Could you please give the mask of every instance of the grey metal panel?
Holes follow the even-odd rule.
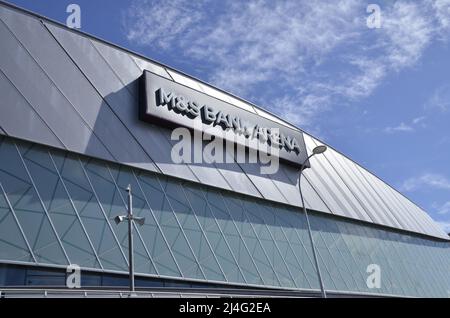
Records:
[[[403,225],[379,197],[372,187],[363,176],[356,164],[347,158],[340,154],[334,151],[337,161],[341,164],[343,169],[345,170],[349,177],[354,181],[356,186],[360,193],[358,196],[364,197],[366,204],[368,204],[371,212],[375,219],[380,219],[385,221],[387,223],[379,223],[400,228],[403,228]]]
[[[294,169],[293,177],[295,178],[289,178],[286,174],[285,170],[290,168],[284,168],[285,164],[281,163],[278,165],[280,166],[276,173],[267,175],[269,179],[270,178],[277,188],[282,194],[288,203],[292,205],[302,207],[301,199],[298,187],[298,175],[299,169]],[[294,177],[297,176],[297,179]]]
[[[166,70],[166,69],[161,66],[155,64],[136,56],[131,56],[130,54],[131,57],[135,62],[141,70],[141,71],[146,70],[166,78],[169,79],[173,80]]]
[[[432,233],[436,234],[436,229],[428,223],[427,219],[423,213],[418,213],[418,210],[415,209],[413,204],[409,200],[405,199],[402,195],[393,189],[389,187],[389,189],[394,197],[396,198],[405,211],[421,231],[422,233],[426,233],[430,234]]]
[[[165,71],[162,67],[155,65],[104,44],[97,41],[92,41],[96,48],[111,67],[133,96],[138,100],[138,88],[136,79],[142,74],[143,69],[139,67],[151,68],[149,69],[165,76],[170,79]],[[219,165],[224,168],[218,169],[217,165],[204,163],[198,164],[187,164],[191,171],[197,178],[191,177],[192,180],[198,180],[202,183],[222,188],[236,191],[239,189],[243,190],[241,184],[245,181],[245,185],[250,187],[244,192],[249,194],[258,195],[251,183],[241,171],[242,176],[234,188],[232,181],[237,178],[235,176],[228,180],[224,175],[229,175],[228,170],[232,172],[240,169],[234,161],[225,165]],[[149,124],[140,122],[131,127],[132,132],[137,139],[143,146],[153,159],[156,156],[154,146],[153,138],[149,138]],[[171,147],[175,142],[170,139],[170,135],[165,132],[163,134],[166,138],[168,142],[166,151],[170,152]],[[135,60],[139,60],[137,65]],[[200,145],[197,142],[195,146]],[[172,169],[179,169],[178,167]]]
[[[258,197],[262,197],[261,193],[257,189],[248,176],[244,173],[242,169],[234,160],[234,156],[226,151],[224,152],[225,158],[225,162],[231,162],[224,164],[216,165],[222,176],[226,179],[228,183],[234,191],[238,193],[242,193]]]
[[[4,134],[20,138],[42,143],[56,147],[65,149],[64,145],[62,144],[50,129],[29,104],[4,74],[0,70],[0,124],[4,133]],[[2,54],[0,57],[1,60],[4,55]]]
[[[92,136],[92,132],[82,121],[79,115],[47,76],[40,68],[25,49],[20,45],[16,39],[3,22],[0,22],[0,37],[2,40],[2,57],[0,60],[0,68],[13,84],[20,92],[66,147],[73,151],[84,153],[88,147],[92,150],[90,154],[101,157],[104,152],[102,144],[96,138]]]
[[[102,43],[93,40],[95,46],[120,79],[127,87],[130,92],[134,97],[136,101],[138,101],[138,79],[142,72],[130,55],[118,50],[116,50]],[[188,166],[200,182],[222,188],[227,189],[231,189],[226,181],[213,164],[208,164],[204,163],[199,166],[194,164]],[[141,123],[132,127],[132,133],[136,136],[138,141],[142,144],[148,153],[153,157],[153,153],[152,151],[153,145],[149,143],[148,132],[148,123]],[[175,142],[168,138],[168,151]],[[135,106],[137,107],[137,102]]]
[[[171,157],[171,146],[167,139],[170,138],[170,131],[167,129],[158,127],[149,123],[147,128],[149,141],[151,142],[151,148],[148,150],[151,151],[151,155],[153,160],[156,165],[164,174],[181,178],[197,182],[198,180],[188,166],[183,164],[174,164],[174,163]]]
[[[339,204],[336,200],[334,195],[330,191],[329,193],[329,188],[326,187],[326,181],[323,179],[321,177],[316,170],[311,168],[304,171],[303,173],[305,178],[317,193],[318,195],[329,209],[331,213],[336,215],[347,216],[342,210]]]
[[[413,231],[421,231],[410,219],[408,215],[404,213],[403,209],[398,205],[398,203],[389,191],[387,186],[383,183],[376,177],[371,174],[364,169],[359,167],[359,168],[363,173],[365,178],[367,178],[368,182],[374,186],[375,191],[377,191],[382,199],[391,210],[397,217],[397,218],[401,220],[404,225],[403,229]]]
[[[329,148],[324,154],[325,158],[328,159],[331,164],[335,169],[336,172],[344,181],[356,198],[364,208],[367,213],[375,223],[388,226],[395,227],[401,226],[391,215],[379,210],[373,203],[374,199],[370,195],[369,187],[366,186],[361,178],[353,172],[351,166],[354,165],[351,161],[342,156],[333,149]]]
[[[428,214],[423,211],[417,206],[409,200],[401,195],[400,193],[396,193],[399,199],[402,203],[408,210],[413,219],[419,222],[422,226],[424,233],[431,235],[440,235],[445,234],[431,219]]]
[[[109,66],[95,48],[89,39],[50,23],[45,23],[46,27],[50,30],[60,44],[77,65],[92,85],[106,102],[102,104],[101,111],[109,116],[105,120],[110,118],[110,108],[122,123],[117,122],[112,128],[118,133],[109,136],[108,144],[115,142],[117,148],[112,151],[117,161],[148,170],[157,171],[151,159],[127,128],[132,127],[134,123],[127,120],[134,117],[137,122],[137,109],[135,113],[133,108],[136,108],[136,101],[130,93],[127,88],[115,75]],[[104,115],[100,112],[99,116]]]
[[[410,208],[409,203],[410,205],[410,200],[405,200],[403,196],[402,196],[396,191],[390,187],[389,186],[389,190],[397,201],[398,201],[400,206],[402,207],[404,211],[412,221],[420,230],[420,232],[424,233],[428,233],[429,227],[427,224],[426,220],[423,215],[415,215],[415,210]]]
[[[438,235],[442,238],[447,239],[449,238],[448,234],[444,231],[442,227],[437,224],[426,212],[412,202],[408,203],[413,207],[411,208],[416,210],[416,215],[422,216],[423,217],[425,222],[429,225],[429,234],[435,236],[439,236]]]
[[[239,165],[261,194],[266,199],[284,203],[289,203],[287,200],[268,175],[261,173],[259,164],[249,163],[250,162],[257,162],[257,158],[255,153],[250,151],[249,154],[249,162],[245,163],[239,163]]]
[[[276,173],[267,175],[267,178],[272,181],[275,185],[275,187],[279,190],[283,197],[289,204],[297,206],[302,206],[300,197],[300,193],[298,190],[297,181],[289,179],[286,175],[281,169],[282,163],[280,163],[280,167]]]
[[[187,165],[192,172],[198,179],[202,183],[209,185],[215,186],[224,189],[231,190],[230,186],[225,179],[220,173],[216,167],[215,164],[211,163],[202,162],[200,163],[191,163]],[[196,142],[194,140],[195,137],[191,139],[191,149],[194,154],[196,151],[203,152],[204,146],[201,140]],[[171,130],[163,129],[168,132],[165,135],[170,145],[170,149],[179,141],[170,139]]]
[[[372,221],[363,210],[362,206],[358,203],[346,186],[331,166],[323,156],[319,155],[311,158],[311,169],[308,169],[304,172],[313,185],[318,191],[321,198],[327,203],[333,214],[337,214],[352,218],[371,222]],[[312,150],[316,145],[312,137],[305,134],[304,137],[309,153],[312,153]]]
[[[283,166],[277,174],[269,176],[260,174],[258,166],[233,164],[229,166],[207,165],[174,165],[170,157],[171,143],[169,130],[140,122],[137,117],[137,89],[134,81],[141,73],[144,68],[167,78],[172,79],[165,68],[119,49],[96,41],[50,22],[44,22],[62,46],[64,50],[45,31],[36,17],[21,14],[14,10],[1,6],[0,16],[8,26],[1,23],[0,28],[2,51],[0,58],[0,91],[2,95],[0,123],[0,129],[14,136],[50,145],[107,159],[111,159],[148,170],[157,170],[152,159],[163,173],[256,196],[263,196],[271,200],[300,206],[294,172]],[[316,156],[317,164],[305,172],[306,177],[302,181],[307,207],[317,210],[368,221],[403,228],[413,231],[446,238],[445,234],[426,213],[373,175],[332,150],[324,156]],[[26,50],[18,43],[16,37],[23,43]],[[16,105],[7,108],[2,105]],[[202,90],[203,84],[197,83]],[[15,34],[9,33],[8,27]]]
[[[409,226],[402,216],[398,213],[397,213],[395,208],[387,202],[382,193],[379,189],[377,191],[377,184],[373,181],[374,176],[369,173],[368,171],[356,164],[352,164],[354,165],[350,165],[354,172],[358,177],[358,178],[368,186],[368,193],[371,193],[374,205],[383,211],[384,213],[389,214],[399,223],[399,229],[405,229],[409,228]]]
[[[311,185],[304,174],[301,179],[301,185],[302,193],[304,197],[306,208],[327,213],[331,213],[331,212],[324,202],[319,196],[315,189]],[[298,187],[298,182],[299,170],[293,167],[285,165],[280,165],[280,169],[282,173],[284,173],[294,186],[297,192],[299,203],[295,205],[302,207],[301,200]]]
[[[99,156],[104,159],[110,160],[114,158],[109,150],[117,147],[116,139],[111,137],[118,133],[114,123],[120,123],[111,112],[106,112],[107,108],[102,108],[103,100],[94,90],[70,59],[57,43],[40,21],[34,19],[30,19],[18,14],[11,10],[4,9],[0,9],[0,17],[6,24],[20,42],[32,56],[53,83],[76,110],[82,118],[84,122],[94,133],[92,137],[93,142],[85,149],[84,153]],[[102,145],[98,146],[99,138]],[[109,146],[103,143],[109,141]],[[73,135],[76,135],[74,130]]]
[[[385,189],[387,193],[391,196],[396,203],[399,209],[400,210],[401,210],[403,215],[408,219],[411,225],[411,230],[421,233],[426,233],[424,225],[419,222],[412,214],[409,210],[405,203],[401,201],[398,195],[398,193],[390,187],[385,185]],[[381,180],[378,181],[384,184]]]

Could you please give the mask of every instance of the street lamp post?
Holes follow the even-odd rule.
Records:
[[[141,227],[145,222],[145,217],[137,217],[133,215],[132,206],[132,200],[131,185],[128,185],[126,190],[128,194],[128,200],[127,215],[116,216],[114,219],[117,225],[118,224],[126,220],[128,221],[128,234],[129,256],[129,278],[130,282],[129,283],[130,291],[133,292],[135,291],[134,276],[134,267],[133,234],[133,222],[137,222]]]
[[[307,210],[305,205],[301,187],[301,178],[306,162],[315,155],[324,153],[327,149],[327,147],[323,145],[314,148],[312,154],[305,159],[301,166],[301,169],[299,175],[299,179],[298,183],[300,195],[304,213],[306,218],[309,236],[312,248],[313,256],[319,281],[321,292],[322,297],[327,298],[323,283],[319,265],[316,253],[310,224]]]

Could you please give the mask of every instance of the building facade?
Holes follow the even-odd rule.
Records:
[[[298,294],[319,292],[320,286],[317,272],[319,267],[325,290],[330,294],[448,297],[450,290],[450,237],[419,207],[371,173],[331,147],[323,154],[311,158],[300,181],[312,231],[311,241],[298,189],[299,167],[282,159],[276,173],[261,174],[260,164],[240,162],[234,154],[224,150],[227,162],[174,162],[172,151],[176,143],[171,136],[173,129],[161,121],[146,122],[140,115],[145,89],[143,77],[162,83],[178,94],[223,106],[229,111],[281,129],[286,136],[298,136],[298,156],[307,156],[321,141],[279,118],[254,105],[173,69],[121,48],[7,4],[0,4],[0,287],[65,286],[67,265],[76,264],[82,268],[82,287],[126,286],[128,267],[128,233],[126,224],[114,224],[114,217],[125,213],[127,206],[127,186],[132,185],[134,215],[145,217],[145,225],[134,228],[136,287],[209,288],[252,290]],[[373,271],[379,272],[379,285],[370,283]],[[314,262],[313,247],[317,254],[318,268]],[[292,137],[287,145],[295,150]]]

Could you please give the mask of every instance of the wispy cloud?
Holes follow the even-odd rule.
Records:
[[[195,1],[182,0],[168,1],[135,0],[124,15],[124,24],[127,38],[135,43],[197,61],[201,68],[209,70],[205,79],[221,87],[255,102],[302,126],[313,127],[318,116],[331,108],[370,96],[387,76],[413,66],[419,61],[427,47],[436,39],[444,39],[450,32],[448,25],[448,0],[431,0],[420,3],[405,1],[387,2],[382,8],[382,24],[380,29],[368,29],[366,25],[366,4],[358,0],[322,1],[272,1],[256,0],[239,2],[228,0],[217,2],[209,0]],[[405,124],[398,129],[408,129]]]
[[[435,203],[432,205],[435,210],[436,208],[437,213],[441,215],[443,215],[450,214],[450,201],[448,201],[443,204],[439,204]]]
[[[429,173],[425,173],[417,177],[413,177],[408,179],[404,181],[400,188],[401,190],[406,192],[413,191],[424,188],[424,187],[436,189],[450,190],[450,180],[445,177],[445,176],[438,174]]]
[[[412,120],[412,123],[416,125],[424,121],[427,118],[424,116],[419,116],[421,117],[417,117]]]
[[[439,110],[443,112],[447,112],[450,108],[450,84],[446,85],[444,85],[437,88],[433,93],[426,103],[425,106],[426,109],[435,109]]]
[[[435,11],[435,16],[439,26],[442,30],[446,30],[450,29],[450,0],[435,0],[437,1],[432,1],[432,6]],[[443,39],[443,40],[448,41],[448,37],[444,38]]]
[[[443,228],[446,233],[450,233],[450,222],[440,221],[436,222]]]
[[[398,132],[414,132],[418,127],[425,128],[426,126],[424,122],[426,118],[425,116],[422,116],[412,119],[410,123],[406,124],[405,122],[401,122],[399,125],[395,126],[390,126],[383,128],[383,132],[390,134]]]
[[[402,122],[397,126],[384,128],[384,132],[388,133],[401,132],[410,132],[414,131],[414,128],[412,126],[408,125],[403,122]]]
[[[179,41],[179,37],[189,32],[191,26],[199,22],[203,17],[203,13],[202,6],[205,1],[189,1],[181,0],[163,1],[144,0],[140,1],[133,1],[127,11],[125,12],[123,21],[126,32],[127,39],[142,45],[152,45],[161,49],[168,50],[174,41]]]

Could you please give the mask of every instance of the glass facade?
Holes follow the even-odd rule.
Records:
[[[304,214],[297,208],[273,203],[164,176],[0,136],[0,263],[8,263],[64,266],[75,263],[85,269],[121,272],[127,272],[128,260],[127,226],[123,224],[116,225],[112,219],[126,210],[126,188],[130,183],[133,193],[133,212],[146,218],[145,225],[136,227],[135,236],[135,272],[161,279],[180,278],[186,281],[303,290],[317,290],[319,286]],[[315,245],[326,290],[336,291],[414,296],[433,296],[448,297],[450,289],[450,243],[319,213],[311,212],[310,217]],[[366,268],[371,264],[377,264],[381,271],[380,288],[368,288],[366,282],[370,274]],[[42,276],[27,274],[38,282]],[[2,281],[9,281],[3,271]]]

